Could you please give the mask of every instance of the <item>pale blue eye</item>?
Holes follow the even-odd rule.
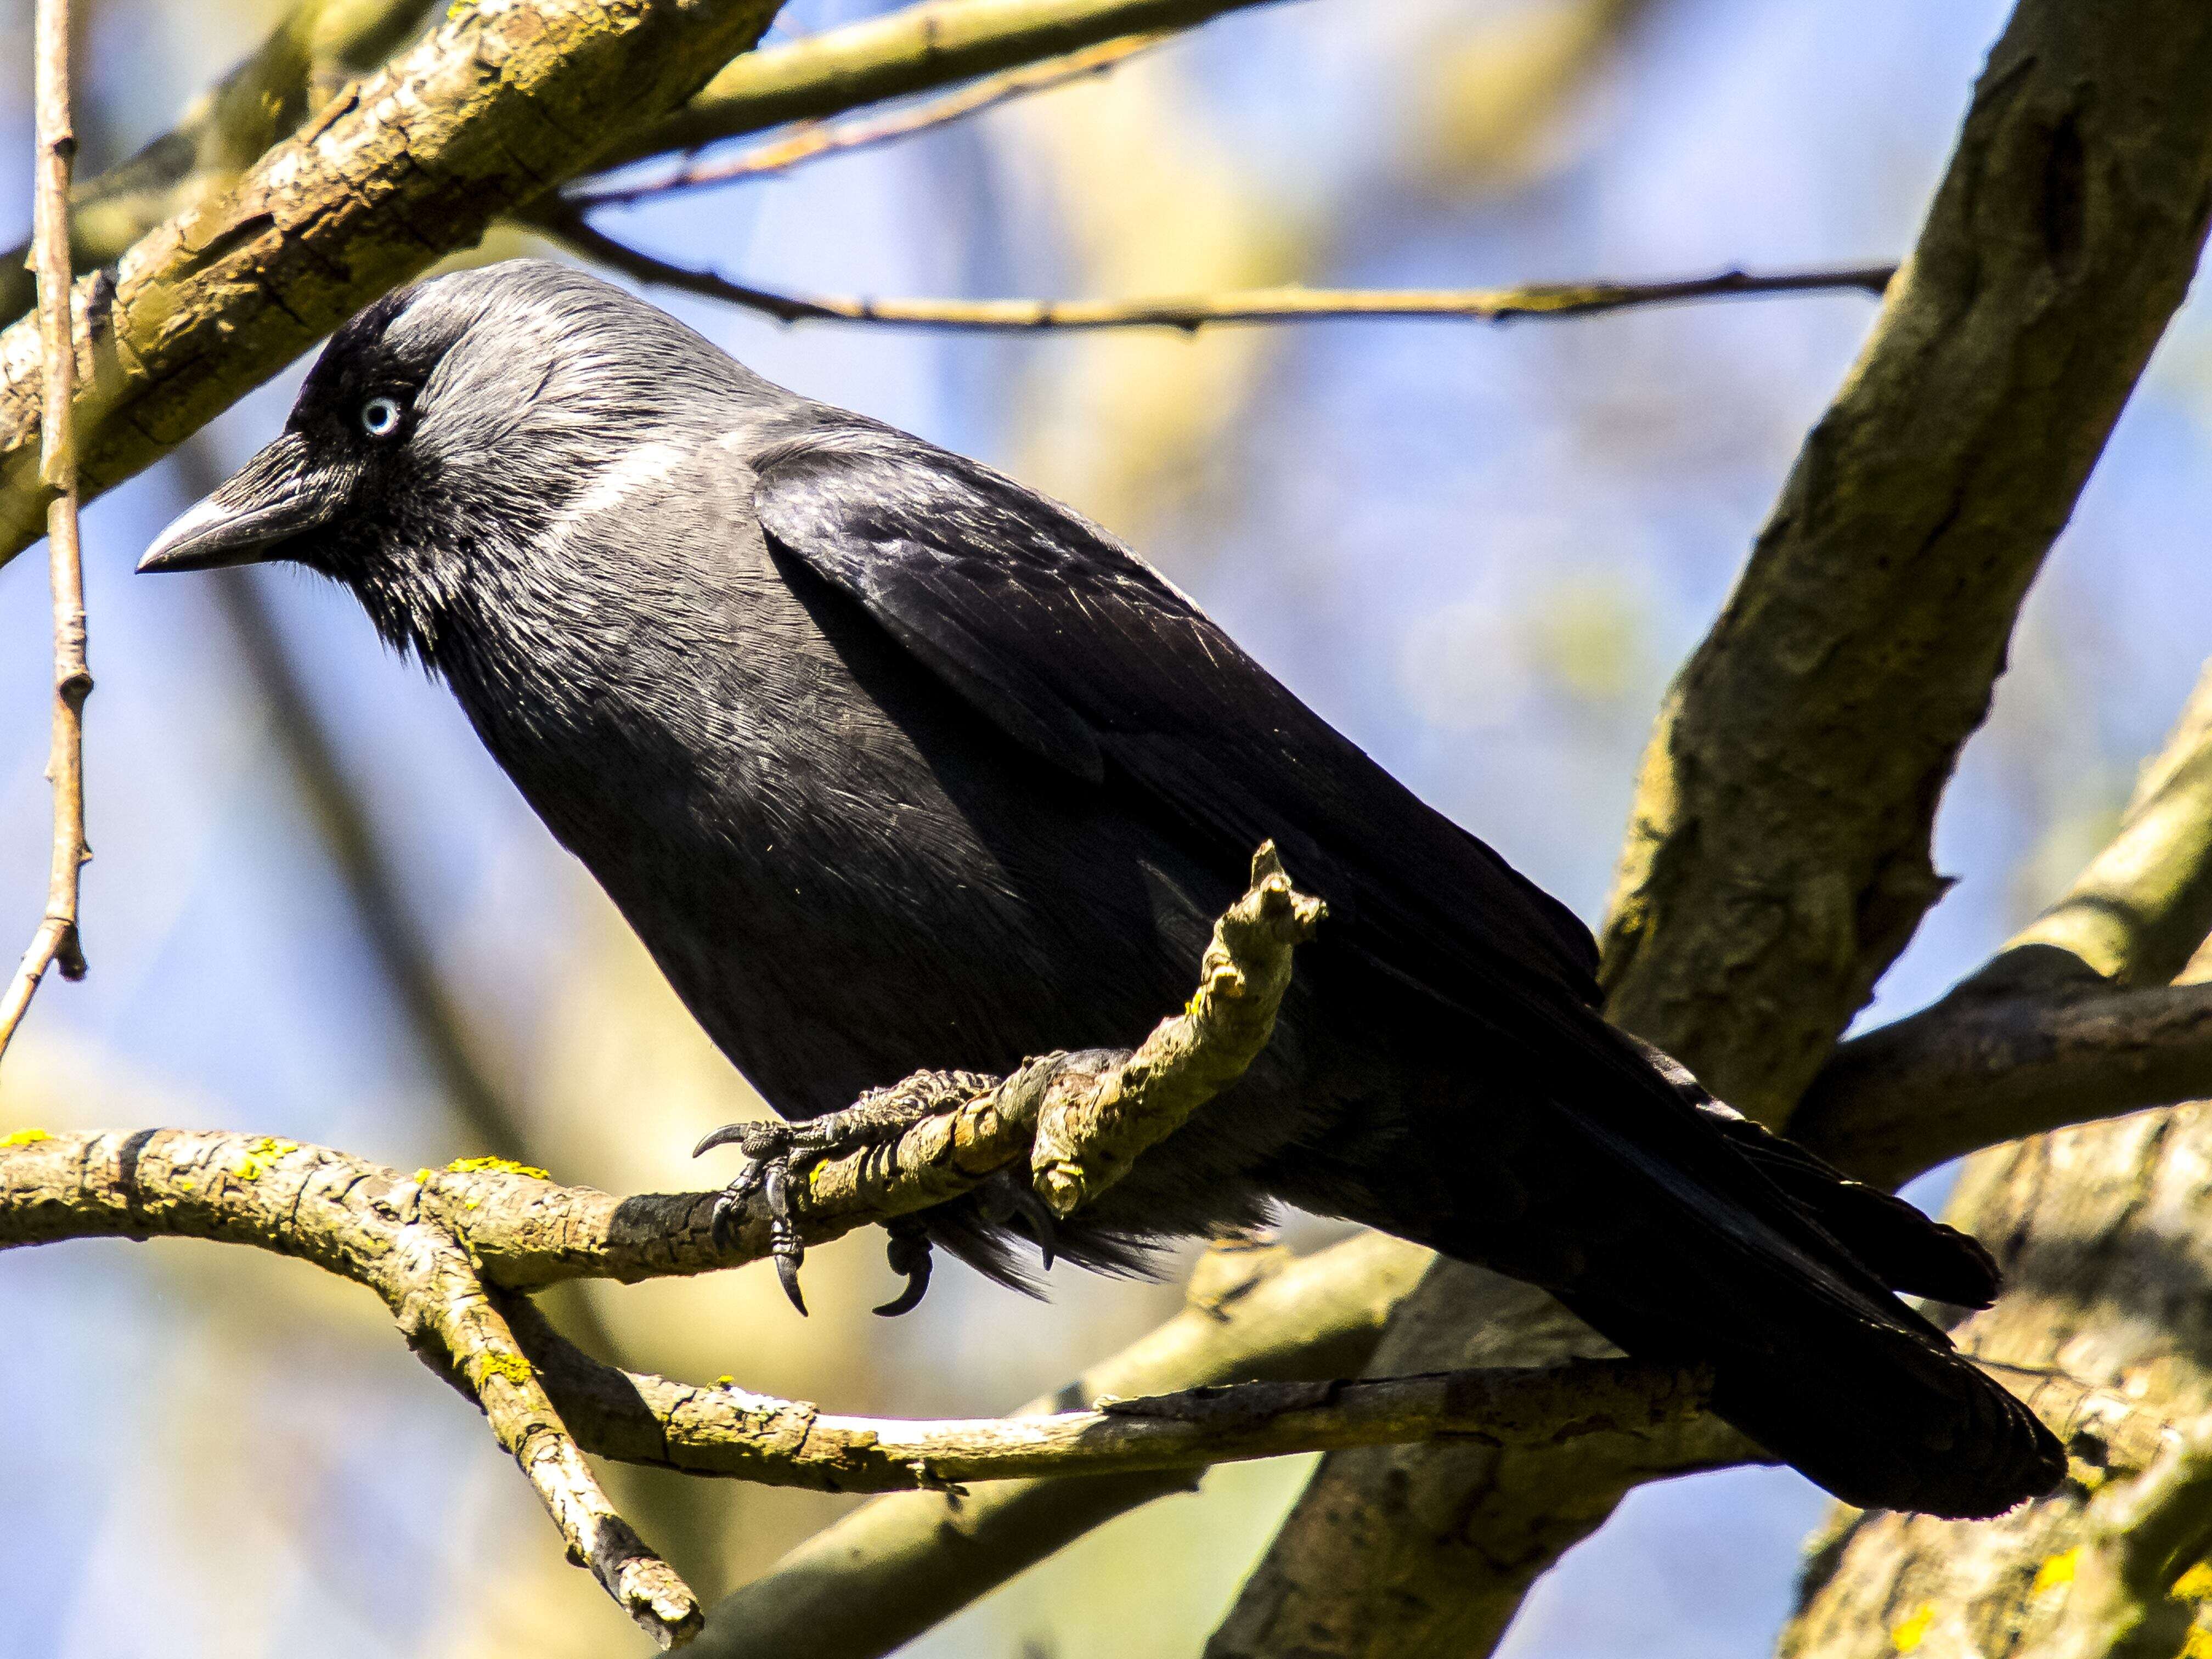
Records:
[[[384,439],[396,431],[401,423],[402,410],[396,399],[387,396],[379,395],[369,398],[361,406],[360,419],[363,430],[373,437]]]

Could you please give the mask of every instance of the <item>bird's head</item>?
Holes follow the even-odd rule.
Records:
[[[712,380],[744,372],[664,313],[590,276],[545,261],[514,261],[439,278],[386,296],[336,332],[306,379],[282,434],[163,532],[138,562],[140,572],[194,570],[278,560],[307,567],[351,586],[386,638],[432,662],[458,604],[537,560],[549,526],[635,445],[661,438]]]

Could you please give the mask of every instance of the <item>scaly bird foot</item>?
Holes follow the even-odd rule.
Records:
[[[789,1206],[792,1183],[815,1164],[890,1141],[951,1099],[964,1099],[989,1086],[992,1079],[969,1073],[919,1073],[893,1088],[872,1091],[850,1107],[799,1124],[762,1119],[726,1125],[708,1133],[696,1145],[695,1157],[719,1146],[735,1144],[748,1159],[747,1166],[724,1188],[716,1203],[712,1223],[717,1248],[732,1249],[755,1194],[760,1194],[769,1212],[771,1252],[780,1282],[799,1315],[807,1312],[799,1280],[805,1249]],[[903,1313],[919,1302],[928,1280],[928,1243],[914,1230],[892,1224],[891,1264],[909,1279],[906,1291],[878,1312]]]
[[[717,1248],[732,1249],[756,1193],[763,1197],[769,1215],[770,1251],[780,1282],[795,1310],[804,1317],[807,1311],[799,1279],[805,1249],[790,1212],[789,1190],[794,1159],[802,1159],[801,1170],[831,1149],[819,1139],[817,1125],[793,1126],[776,1121],[757,1121],[728,1124],[708,1133],[694,1150],[695,1158],[720,1146],[735,1144],[748,1159],[745,1167],[725,1187],[716,1200],[711,1224]]]

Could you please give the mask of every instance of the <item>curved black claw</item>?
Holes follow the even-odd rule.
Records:
[[[896,1298],[872,1310],[877,1316],[893,1317],[912,1311],[924,1298],[930,1282],[933,1262],[932,1243],[925,1229],[893,1223],[885,1251],[891,1269],[906,1276],[907,1284]]]
[[[1025,1168],[1012,1164],[995,1172],[983,1185],[985,1211],[992,1221],[1001,1224],[1017,1214],[1027,1222],[1030,1234],[1040,1249],[1042,1269],[1049,1273],[1056,1259],[1057,1219],[1028,1180]]]
[[[763,1192],[769,1211],[771,1252],[780,1282],[790,1303],[803,1318],[808,1312],[799,1284],[799,1269],[804,1261],[804,1247],[790,1214],[788,1197],[789,1161],[788,1155],[771,1158],[761,1163]]]
[[[769,1213],[771,1252],[780,1282],[793,1306],[803,1317],[808,1314],[799,1278],[805,1250],[790,1212],[789,1189],[793,1158],[813,1151],[802,1134],[786,1124],[758,1121],[729,1124],[709,1133],[695,1147],[694,1157],[723,1145],[736,1144],[749,1159],[745,1168],[724,1188],[715,1204],[711,1224],[718,1248],[731,1249],[744,1222],[750,1201],[756,1192],[762,1194]]]
[[[757,1193],[769,1212],[771,1250],[780,1281],[796,1311],[807,1314],[798,1277],[805,1252],[789,1206],[793,1181],[817,1162],[890,1142],[949,1099],[966,1098],[990,1083],[966,1073],[920,1073],[896,1089],[872,1091],[850,1107],[799,1124],[762,1119],[730,1124],[709,1132],[696,1146],[694,1157],[720,1146],[737,1145],[749,1162],[725,1188],[715,1204],[712,1224],[718,1248],[731,1249]],[[920,1301],[928,1279],[928,1244],[918,1226],[893,1228],[892,1263],[909,1277],[908,1291],[878,1312],[902,1314]]]

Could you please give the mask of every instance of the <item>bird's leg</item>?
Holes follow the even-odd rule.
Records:
[[[817,1163],[893,1141],[915,1124],[947,1106],[961,1103],[994,1085],[995,1079],[976,1073],[919,1073],[890,1088],[868,1091],[851,1106],[798,1124],[775,1120],[751,1120],[724,1126],[706,1135],[693,1151],[696,1157],[720,1146],[736,1145],[749,1162],[725,1188],[715,1206],[713,1224],[717,1245],[728,1249],[757,1192],[769,1211],[772,1255],[785,1293],[802,1316],[807,1312],[799,1282],[805,1249],[789,1206],[792,1182]],[[894,1237],[892,1261],[915,1282],[899,1300],[911,1306],[927,1279],[927,1245],[921,1245],[921,1267],[908,1266],[915,1253]]]

